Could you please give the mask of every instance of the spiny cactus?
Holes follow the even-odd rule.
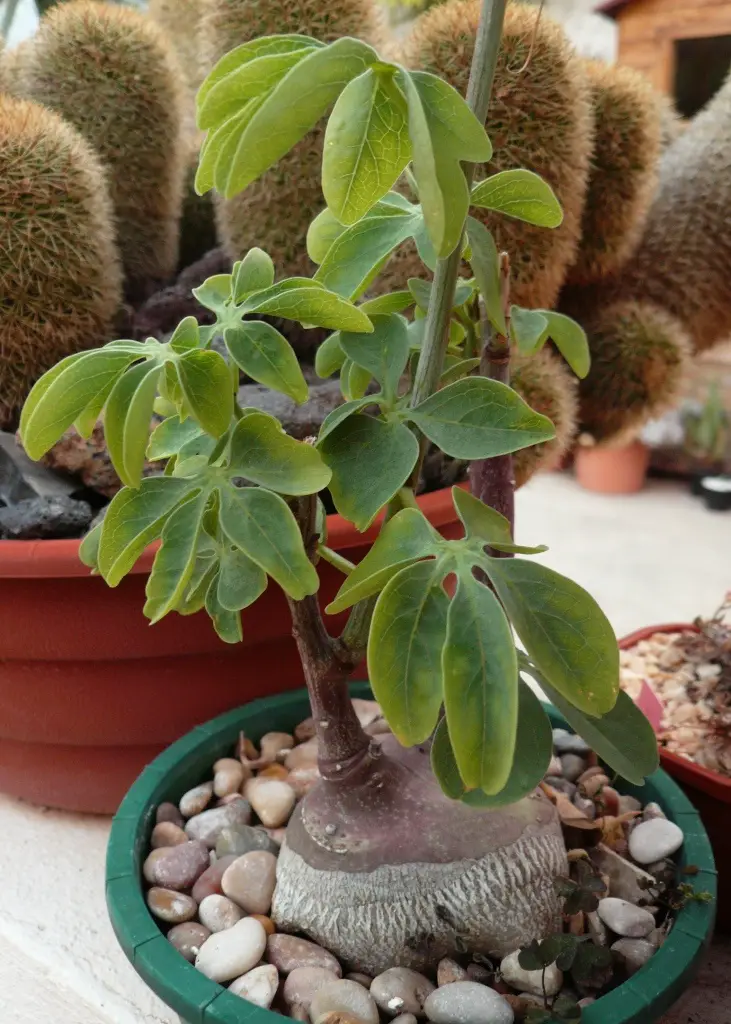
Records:
[[[579,284],[598,281],[617,272],[633,253],[639,244],[657,183],[658,166],[661,152],[661,118],[666,107],[661,96],[642,75],[629,68],[608,65],[598,61],[584,61],[584,68],[590,82],[595,123],[595,139],[589,183],[582,221],[582,236],[575,262],[568,279]]]
[[[520,166],[538,173],[552,186],[564,210],[562,226],[550,231],[507,218],[475,211],[495,234],[498,246],[511,254],[512,292],[515,303],[530,307],[552,308],[578,246],[592,144],[593,122],[587,78],[562,29],[543,14],[537,24],[537,8],[515,4],[508,7],[488,118],[485,123],[496,151],[492,162],[477,169],[478,180],[491,173]],[[451,0],[428,11],[417,21],[403,55],[404,63],[442,76],[463,94],[466,88],[480,11],[479,0]],[[408,276],[421,276],[420,264],[401,258],[385,272],[394,287],[399,287]]]
[[[253,245],[260,245],[272,256],[279,273],[290,275],[311,274],[315,269],[307,257],[306,236],[309,223],[324,204],[320,186],[323,131],[319,128],[309,134],[273,168],[233,199],[216,201],[219,238],[231,259],[236,260]],[[344,36],[353,36],[376,44],[381,31],[381,20],[372,0],[337,0],[331,3],[312,0],[204,0],[203,37],[208,69],[224,54],[236,46],[259,36],[275,33],[296,33],[309,35],[325,43]]]
[[[184,188],[180,230],[179,270],[184,269],[201,258],[217,245],[214,206],[211,192],[199,196],[195,190],[194,185],[198,164],[199,153],[197,145],[191,144]]]
[[[113,217],[104,168],[88,143],[56,114],[35,104],[0,94],[0,288],[0,427],[14,427],[14,420],[34,381],[64,356],[106,342],[121,301],[121,272],[114,243]]]
[[[731,150],[731,79],[730,75],[715,97],[693,120],[665,153],[661,162],[659,187],[651,208],[641,244],[611,290],[611,297],[653,302],[681,321],[691,336],[695,352],[706,350],[731,335],[731,235],[728,230],[726,212],[731,206],[731,174],[728,169]]]
[[[95,148],[108,168],[111,192],[117,223],[118,241],[129,292],[134,295],[170,277],[177,265],[179,224],[186,151],[181,129],[184,95],[180,72],[164,37],[152,21],[134,10],[89,0],[76,0],[56,7],[44,17],[30,47],[25,50],[14,72],[19,93],[59,112]]]
[[[203,7],[203,0],[149,0],[147,12],[165,36],[178,62],[186,88],[184,128],[189,138],[196,138],[197,134],[195,119],[195,96],[203,80],[204,74],[200,50],[200,24]]]
[[[577,420],[577,381],[562,359],[546,347],[531,356],[514,353],[510,359],[511,385],[534,410],[547,416],[555,426],[556,436],[553,440],[521,450],[514,455],[514,468],[517,487],[521,487],[538,471],[555,468],[570,448],[576,432]]]
[[[591,355],[591,368],[588,376],[579,383],[579,429],[600,444],[619,444],[631,439],[646,422],[663,414],[677,399],[688,368],[690,340],[681,322],[657,306],[647,302],[619,301],[602,307],[597,311],[579,313],[577,317],[587,332]]]

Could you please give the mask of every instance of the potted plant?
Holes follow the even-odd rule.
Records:
[[[327,45],[304,36],[277,36],[244,43],[218,63],[199,92],[199,123],[207,132],[196,184],[231,195],[254,180],[332,109],[325,134],[323,189],[329,208],[312,226],[311,244],[325,251],[316,278],[276,278],[271,259],[258,247],[195,293],[217,320],[211,328],[185,317],[167,343],[119,341],[63,361],[37,383],[24,407],[20,431],[29,454],[38,458],[72,422],[104,407],[109,448],[126,485],[82,545],[82,558],[113,587],[120,583],[152,540],[161,539],[147,583],[145,613],[151,622],[205,608],[224,642],[241,641],[241,614],[272,584],[284,590],[307,685],[320,778],[293,812],[278,861],[272,923],[258,899],[273,882],[272,836],[259,831],[254,859],[268,878],[256,878],[247,916],[204,943],[178,994],[173,991],[183,961],[141,908],[140,880],[109,874],[110,890],[126,890],[109,903],[121,933],[129,912],[165,950],[154,986],[190,1019],[248,1020],[258,1012],[201,977],[228,981],[244,940],[257,962],[269,931],[304,932],[354,969],[431,965],[436,952],[464,944],[493,954],[531,945],[518,967],[554,964],[541,940],[556,927],[561,906],[553,881],[569,869],[555,790],[550,801],[535,790],[553,754],[549,721],[520,672],[532,675],[599,756],[636,784],[657,767],[657,748],[650,725],[618,687],[618,651],[610,625],[593,600],[574,583],[525,557],[543,550],[514,543],[512,452],[551,437],[551,423],[531,410],[508,385],[511,343],[533,352],[551,338],[578,372],[586,373],[586,339],[567,318],[510,304],[510,261],[468,209],[482,205],[548,228],[561,220],[555,196],[536,175],[516,169],[473,183],[474,164],[492,153],[484,125],[505,5],[485,0],[467,102],[439,78],[384,61],[371,46],[348,37]],[[247,791],[262,821],[275,830],[293,809],[294,789],[284,794],[275,752],[283,734],[272,732],[259,754],[242,734],[238,759],[218,762],[215,781],[188,793],[183,806],[192,814],[182,837],[175,806],[162,809],[148,871],[158,890],[147,897],[162,919],[188,915],[192,896],[179,896],[205,868],[226,822],[246,822],[250,812],[239,791],[248,771],[262,770]],[[274,417],[236,403],[229,364],[208,345],[218,330],[234,362],[266,357],[284,389],[300,384],[296,362],[287,341],[257,318],[268,313],[335,330],[318,352],[319,366],[337,368],[347,402],[326,419],[317,437],[300,442],[286,436]],[[290,695],[232,717],[197,730],[171,753],[181,771],[172,787],[165,759],[144,772],[161,800],[178,797],[191,779],[177,759],[185,747],[200,779],[240,730],[291,729],[304,708],[301,696]],[[471,494],[455,487],[452,497],[465,534],[456,541],[440,537],[413,500],[413,483],[428,442],[471,465]],[[366,284],[398,241],[414,237],[434,272],[433,283],[413,282],[407,291],[359,302]],[[327,487],[339,512],[364,531],[386,505],[382,530],[358,567],[332,550],[318,493]],[[369,678],[392,732],[375,741],[349,700],[348,677],[367,653]],[[344,579],[326,613],[350,612],[342,631],[332,632],[317,600],[319,560],[339,567]],[[314,1020],[377,1020],[375,1002],[361,1015],[339,997]],[[514,1018],[509,1002],[475,981],[470,995],[506,1022]],[[153,804],[122,811],[135,821],[139,856],[152,825]],[[408,164],[421,201],[417,206],[390,190]],[[265,997],[242,977],[236,991],[269,1006],[274,993],[264,970]],[[166,475],[142,479],[144,454],[168,460]],[[609,818],[595,825],[576,807],[568,820],[606,837]],[[159,395],[169,415],[147,441],[151,409]],[[682,827],[666,822],[649,830],[672,836],[673,851],[684,841]],[[539,1020],[570,1012],[546,993]],[[163,892],[171,855],[186,876]],[[696,938],[678,970],[685,980],[701,946]],[[353,980],[336,984],[363,1007]],[[416,305],[426,312],[410,322],[400,314]],[[674,978],[653,1011],[683,982]],[[705,912],[700,931],[707,936],[713,915]],[[459,279],[464,256],[474,276]],[[222,805],[205,812],[214,789]]]
[[[580,438],[574,453],[574,466],[576,478],[585,489],[599,493],[612,494],[631,494],[639,492],[644,486],[650,459],[650,450],[644,442],[637,438],[627,443],[612,445],[585,444]]]
[[[710,619],[699,618],[693,623],[650,626],[635,632],[619,641],[622,652],[622,685],[653,722],[659,738],[662,765],[683,787],[698,808],[713,844],[718,863],[723,864],[729,851],[726,817],[731,797],[731,754],[728,743],[726,684],[729,673],[729,652],[731,648],[730,603],[728,596]],[[731,922],[731,905],[727,877],[721,873],[718,923],[726,930]]]

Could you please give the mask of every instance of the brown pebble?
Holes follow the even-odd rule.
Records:
[[[190,921],[173,926],[168,933],[167,938],[188,962],[193,963],[201,947],[211,933],[205,926],[197,922]]]
[[[368,975],[358,972],[352,972],[345,975],[345,980],[350,980],[362,985],[365,989],[370,989],[373,979]]]
[[[156,823],[170,822],[182,828],[185,820],[176,805],[170,802],[164,802],[157,807],[156,816]]]
[[[155,860],[150,869],[149,876],[152,883],[158,886],[179,891],[190,889],[209,866],[209,852],[204,843],[194,840],[178,846],[161,849],[159,857]],[[146,865],[150,860],[159,851],[154,851],[149,855]]]
[[[606,779],[608,784],[609,781],[603,768],[599,766],[588,767],[577,779],[576,782],[577,786],[585,786],[589,780],[600,776]]]
[[[609,815],[615,816],[619,815],[619,811],[620,797],[618,792],[611,786],[605,786],[600,795],[600,800],[603,806],[603,813]]]
[[[315,994],[321,989],[332,984],[338,980],[339,975],[330,970],[318,967],[297,967],[286,978],[282,993],[285,1004],[290,1007],[302,1007],[308,1012]]]
[[[237,792],[229,794],[221,798],[216,802],[215,807],[221,807],[226,806],[241,799],[241,794]]]
[[[485,966],[477,963],[470,963],[466,969],[468,979],[481,984],[489,985],[495,973]]]
[[[153,849],[171,847],[185,843],[189,840],[183,829],[173,822],[167,821],[156,824],[153,830],[150,843]]]
[[[468,980],[468,975],[467,971],[455,961],[449,958],[444,958],[439,963],[437,969],[437,983],[439,987],[459,981]]]
[[[296,1004],[291,1007],[289,1014],[290,1018],[300,1022],[305,1022],[309,1024],[310,1018],[308,1009],[300,1004]]]
[[[224,894],[234,901],[248,914],[258,914],[267,915],[270,909],[276,881],[276,857],[267,851],[255,850],[238,857],[225,871],[221,883]]]
[[[568,919],[569,927],[569,933],[575,936],[580,936],[584,934],[585,930],[585,920],[583,911],[580,911]]]
[[[363,1024],[362,1018],[357,1018],[347,1013],[338,1010],[325,1013],[317,1018],[316,1024]]]
[[[142,870],[144,879],[151,885],[155,883],[154,869],[156,864],[167,852],[169,848],[165,847],[152,850],[144,861]]]
[[[257,777],[270,779],[287,780],[290,774],[288,770],[283,764],[274,763],[265,767],[259,772]]]
[[[294,736],[297,743],[300,744],[304,743],[313,738],[316,734],[315,722],[313,717],[309,717],[299,724],[294,731]]]
[[[259,754],[253,742],[241,731],[236,750],[236,757],[243,762],[258,759]]]
[[[213,782],[211,781],[195,787],[185,793],[181,798],[179,805],[180,811],[186,819],[199,814],[207,807],[213,795]]]
[[[146,894],[147,905],[154,916],[167,923],[177,924],[189,921],[195,916],[198,908],[196,903],[191,897],[176,891],[159,887],[152,887]]]
[[[585,796],[592,798],[596,797],[602,791],[604,787],[609,785],[609,779],[604,773],[598,773],[589,776],[585,781],[579,783],[579,786]],[[594,772],[596,769],[589,769],[590,772]]]
[[[313,738],[295,747],[287,753],[284,763],[288,770],[292,771],[298,768],[311,768],[317,766],[318,750],[318,743],[316,738]]]
[[[503,997],[513,1011],[516,1022],[523,1022],[527,1013],[533,1004],[519,996],[511,994],[505,994]]]
[[[246,779],[251,776],[251,771],[237,759],[229,758],[222,758],[215,762],[213,768],[214,773],[213,788],[214,794],[220,799],[227,797],[238,792]]]
[[[222,895],[221,881],[226,868],[237,859],[237,855],[225,855],[214,862],[202,873],[195,883],[192,890],[192,896],[199,903],[209,895]]]
[[[328,970],[340,978],[342,974],[342,969],[338,961],[329,951],[310,941],[286,934],[276,934],[269,937],[267,944],[267,958],[282,974],[288,974],[298,968],[322,968]]]
[[[274,935],[276,931],[273,921],[268,916],[261,914],[251,914],[250,916],[259,921],[264,928],[268,936]]]
[[[497,992],[502,995],[510,994],[512,990],[501,978],[492,982],[491,987]]]

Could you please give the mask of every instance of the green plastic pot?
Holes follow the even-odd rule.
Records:
[[[168,942],[146,907],[141,879],[141,865],[147,853],[157,805],[167,800],[177,801],[188,790],[210,776],[212,762],[231,753],[241,729],[254,741],[270,730],[289,732],[310,713],[306,691],[302,690],[258,700],[196,728],[166,750],[144,770],[130,790],[113,821],[107,855],[106,882],[107,905],[117,938],[134,968],[160,998],[182,1017],[183,1024],[278,1024],[283,1018],[236,997],[198,972]],[[714,903],[693,903],[679,912],[669,938],[655,956],[630,980],[585,1010],[581,1024],[650,1024],[664,1014],[689,985],[713,929],[715,913],[716,873],[710,844],[698,814],[676,784],[663,771],[657,771],[641,790],[628,786],[622,791],[657,801],[685,833],[680,865],[695,865],[700,870],[691,878],[696,889],[712,892]],[[358,682],[353,688],[354,696],[371,696],[367,684]],[[554,708],[547,708],[554,726],[566,725]]]

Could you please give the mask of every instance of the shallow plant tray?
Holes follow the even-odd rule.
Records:
[[[210,774],[212,762],[231,753],[241,729],[256,742],[268,730],[290,731],[310,713],[306,692],[302,690],[255,701],[194,729],[168,749],[143,771],[125,798],[113,822],[107,854],[106,879],[107,906],[117,938],[136,971],[166,1004],[179,1014],[184,1024],[280,1024],[288,1018],[245,1002],[202,975],[171,946],[148,911],[141,882],[141,865],[147,853],[157,805],[167,800],[176,800]],[[715,897],[713,903],[693,903],[681,910],[664,945],[636,975],[583,1011],[582,1024],[651,1024],[666,1012],[689,985],[714,928],[716,873],[710,843],[696,811],[676,784],[662,771],[656,772],[643,787],[620,786],[622,792],[656,800],[686,834],[679,863],[699,868],[691,880],[696,889],[708,891]],[[367,683],[357,683],[351,688],[354,696],[371,697]],[[554,708],[547,708],[554,726],[566,725]]]

